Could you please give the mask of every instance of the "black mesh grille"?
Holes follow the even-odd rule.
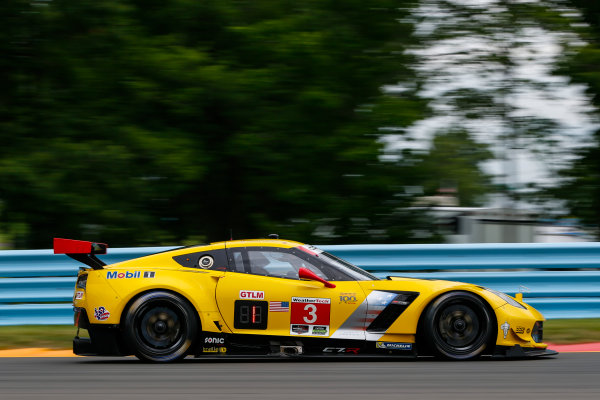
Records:
[[[535,342],[539,343],[543,342],[543,322],[541,321],[537,321],[534,325],[534,327],[532,331],[532,338]]]

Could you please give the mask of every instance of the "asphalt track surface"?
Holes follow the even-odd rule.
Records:
[[[466,362],[448,362],[425,359],[414,360],[348,359],[343,360],[322,358],[306,360],[272,359],[189,359],[177,364],[160,365],[142,363],[133,358],[0,358],[0,399],[143,399],[147,400],[200,399],[300,399],[304,400],[329,399],[498,399],[600,399],[600,353],[566,353],[554,357],[525,360],[482,360]]]

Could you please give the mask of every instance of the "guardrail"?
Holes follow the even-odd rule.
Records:
[[[538,309],[548,318],[600,318],[600,243],[569,243],[549,244],[534,243],[526,244],[409,245],[344,245],[319,247],[351,262],[383,278],[389,275],[401,275],[419,278],[446,279],[478,284],[514,295],[523,286],[527,287],[524,293],[525,301]],[[28,251],[0,251],[0,325],[47,324],[72,324],[71,300],[77,271],[81,264],[63,255],[54,255],[52,250],[32,250]],[[109,248],[109,254],[99,257],[109,264],[166,250],[173,247]]]

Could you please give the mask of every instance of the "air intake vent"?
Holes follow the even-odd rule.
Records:
[[[417,297],[420,294],[417,292],[400,292],[374,320],[367,329],[367,332],[385,332],[393,323]]]

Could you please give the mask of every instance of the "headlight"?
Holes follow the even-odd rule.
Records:
[[[486,289],[486,290],[496,295],[511,305],[518,308],[525,309],[527,308],[508,295],[504,293],[487,288]]]

